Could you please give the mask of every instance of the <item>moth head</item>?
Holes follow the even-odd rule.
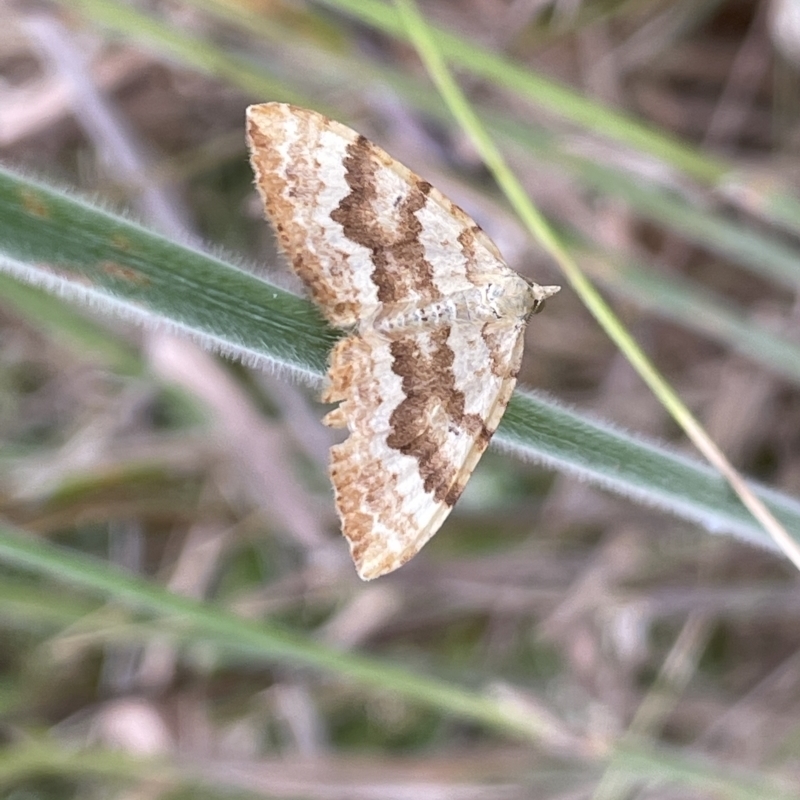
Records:
[[[488,282],[482,290],[486,304],[497,319],[508,319],[527,320],[532,314],[540,310],[546,298],[559,291],[560,287],[549,286],[543,287],[515,273],[509,272]]]
[[[544,308],[546,299],[559,292],[561,287],[556,285],[542,286],[529,281],[529,288],[531,300],[531,308],[528,316],[539,313]]]

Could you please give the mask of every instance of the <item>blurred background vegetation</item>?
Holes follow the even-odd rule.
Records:
[[[316,390],[332,336],[309,307],[263,282],[298,291],[263,219],[244,149],[244,108],[275,99],[313,107],[357,128],[454,199],[486,229],[514,268],[544,284],[562,279],[511,214],[464,133],[454,125],[411,48],[392,5],[378,0],[182,0],[137,2],[0,0],[0,159],[9,172],[0,181],[0,274],[0,791],[2,797],[627,798],[800,798],[800,596],[795,570],[782,556],[739,540],[767,541],[738,517],[726,487],[672,453],[694,455],[671,420],[566,287],[531,324],[521,383],[578,410],[575,417],[537,397],[520,398],[498,439],[511,452],[488,451],[451,519],[421,554],[399,572],[368,585],[358,581],[339,532],[325,470],[332,434],[320,424]],[[655,362],[740,470],[762,482],[793,532],[800,537],[800,340],[796,291],[800,274],[800,3],[795,0],[430,0],[421,6],[460,82],[533,198]],[[625,429],[657,441],[648,460]],[[16,280],[20,277],[86,302],[77,305]],[[196,339],[249,365],[210,354]]]

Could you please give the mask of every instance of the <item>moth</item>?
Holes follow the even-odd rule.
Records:
[[[349,332],[333,349],[323,402],[340,404],[323,419],[327,425],[349,428],[349,438],[331,448],[330,474],[343,530],[360,577],[368,580],[397,569],[418,552],[447,518],[497,427],[511,397],[521,362],[527,320],[561,287],[534,284],[508,267],[492,241],[468,215],[426,182],[358,133],[313,111],[279,103],[265,103],[247,109],[247,137],[256,185],[280,244],[314,300],[330,323]]]

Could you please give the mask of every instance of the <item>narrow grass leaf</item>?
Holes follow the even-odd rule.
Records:
[[[49,577],[122,603],[129,608],[169,618],[181,626],[202,634],[224,651],[296,666],[306,666],[397,695],[532,741],[538,741],[546,723],[537,721],[534,715],[513,715],[492,697],[409,671],[392,664],[330,648],[299,635],[266,623],[250,622],[214,605],[174,594],[160,586],[105,562],[49,543],[37,537],[25,534],[0,520],[0,560],[9,565]]]
[[[0,270],[111,314],[127,317],[141,324],[182,332],[206,346],[256,365],[288,372],[314,384],[321,382],[328,354],[337,337],[310,303],[220,259],[167,240],[135,223],[42,184],[7,171],[0,171]],[[495,438],[496,443],[529,460],[552,465],[641,502],[662,508],[716,532],[733,534],[772,549],[771,541],[721,482],[715,482],[706,467],[694,461],[679,459],[666,448],[652,445],[532,395],[516,393]],[[793,533],[800,538],[800,502],[788,496],[755,486]]]

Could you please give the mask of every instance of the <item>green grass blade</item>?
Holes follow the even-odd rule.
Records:
[[[0,268],[20,279],[92,305],[110,314],[126,316],[144,324],[176,330],[210,347],[251,363],[292,372],[313,383],[321,381],[328,353],[336,337],[311,304],[219,259],[170,241],[130,221],[29,179],[0,170]],[[558,467],[647,504],[654,505],[719,532],[732,533],[767,547],[773,546],[755,522],[747,518],[740,504],[703,465],[675,457],[668,449],[649,444],[540,399],[520,392],[513,398],[495,439],[522,457]],[[758,489],[796,536],[800,534],[800,503],[789,496]]]
[[[535,743],[550,731],[547,718],[537,718],[531,708],[506,704],[489,695],[473,691],[375,659],[332,649],[274,625],[246,620],[212,604],[174,594],[156,584],[104,562],[26,534],[0,521],[0,561],[77,587],[140,612],[152,614],[189,635],[181,640],[197,639],[212,644],[222,652],[268,662],[307,667],[398,695],[404,698]],[[720,765],[709,762],[701,764],[676,750],[669,754],[628,741],[616,752],[608,753],[617,772],[628,776],[663,780],[703,789],[715,789],[745,798],[759,796],[754,791],[769,789],[771,797],[798,798],[767,777],[735,775]],[[111,775],[115,774],[115,764],[110,763]],[[586,752],[587,761],[597,760]]]
[[[688,755],[662,747],[655,748],[633,744],[621,743],[614,757],[611,769],[617,774],[633,783],[654,781],[704,792],[703,797],[730,798],[734,800],[798,800],[800,796],[796,786],[787,779],[780,780],[734,764],[721,765],[708,758]],[[629,796],[626,792],[614,796]]]
[[[774,549],[775,545],[740,502],[736,499],[724,478],[712,468],[671,451],[663,445],[629,435],[612,425],[589,419],[554,402],[518,390],[509,405],[496,438],[501,446],[524,458],[547,465],[643,503],[667,510],[676,515],[696,522],[715,533],[732,533],[750,542]],[[768,488],[751,485],[796,539],[800,542],[800,501]],[[530,448],[529,442],[536,442],[535,451]]]
[[[248,363],[288,369],[315,383],[324,371],[328,352],[337,337],[311,304],[215,257],[175,243],[132,222],[47,186],[0,169],[0,268],[18,278],[110,313],[146,324],[164,326],[194,337],[210,348],[231,353]]]
[[[587,250],[580,257],[583,268],[598,281],[618,295],[634,302],[637,306],[663,318],[671,320],[725,346],[750,359],[761,368],[769,369],[795,383],[800,383],[800,342],[756,322],[737,306],[680,276],[663,274],[640,262],[626,261],[610,254],[601,255]]]
[[[409,671],[391,664],[333,649],[272,625],[245,620],[211,604],[174,594],[162,587],[107,563],[51,544],[42,539],[25,534],[0,521],[0,560],[7,564],[70,584],[122,603],[132,609],[170,618],[172,622],[208,638],[224,651],[286,664],[307,666],[376,688],[390,691],[409,700],[427,705],[533,741],[539,740],[546,723],[529,714],[517,713],[492,697]]]
[[[141,781],[143,774],[165,786],[181,781],[188,782],[182,775],[178,767],[162,758],[135,757],[120,750],[104,750],[97,748],[78,749],[65,747],[53,737],[37,739],[27,737],[10,744],[0,752],[0,786],[4,789],[27,779],[54,775],[64,779],[79,779],[113,781],[119,785]],[[108,783],[103,784],[108,797],[119,793],[120,786],[111,791]],[[16,793],[12,790],[6,797],[12,797]]]
[[[800,281],[800,250],[781,241],[777,237],[762,233],[711,210],[694,205],[678,194],[659,187],[648,185],[634,177],[582,159],[573,169],[584,182],[624,200],[636,214],[661,224],[688,240],[719,254],[762,278],[769,278],[794,291]]]
[[[79,8],[96,22],[113,30],[119,30],[129,36],[168,52],[182,63],[204,73],[229,81],[256,96],[270,97],[288,102],[303,104],[310,101],[299,92],[295,93],[289,90],[285,82],[270,75],[246,58],[224,53],[218,48],[166,25],[156,18],[143,14],[126,4],[104,0],[75,0],[68,4],[70,11]]]
[[[467,69],[475,76],[485,79],[534,101],[552,112],[585,128],[651,154],[702,180],[717,181],[728,171],[726,166],[682,143],[641,123],[632,117],[612,110],[575,91],[516,65],[490,50],[472,44],[440,28],[431,25],[431,30],[443,55],[455,66]],[[399,13],[392,5],[376,0],[321,0],[322,4],[350,14],[362,22],[406,41],[411,40]]]
[[[101,326],[89,320],[51,295],[32,286],[21,283],[7,275],[0,273],[0,302],[53,339],[65,340],[74,351],[84,353],[118,372],[126,374],[137,374],[141,372],[141,360],[131,347],[109,335]]]
[[[636,216],[649,220],[668,229],[678,236],[718,254],[763,279],[770,279],[794,291],[800,279],[800,250],[775,234],[731,218],[712,204],[692,201],[691,196],[668,188],[659,182],[652,182],[623,168],[599,162],[594,158],[575,154],[573,146],[550,133],[492,113],[488,117],[487,130],[502,143],[509,144],[551,166],[555,164],[586,187],[622,200]]]

